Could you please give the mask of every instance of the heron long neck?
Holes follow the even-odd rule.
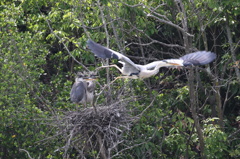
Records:
[[[159,62],[155,68],[153,69],[159,71],[160,67],[169,66],[166,62],[160,61]]]
[[[159,71],[160,67],[169,66],[165,63],[167,62],[164,62],[160,61],[152,71],[152,75],[156,75]]]
[[[144,69],[140,72],[139,77],[139,78],[144,79],[144,78],[148,78],[155,75],[159,72],[159,68],[163,66],[164,66],[164,62],[159,62],[161,63],[158,63],[154,69],[150,70]]]
[[[160,67],[167,66],[166,63],[167,62],[164,62],[160,61],[153,70],[148,70],[145,72],[146,71],[142,72],[142,77],[140,78],[146,78],[156,75],[159,71]]]

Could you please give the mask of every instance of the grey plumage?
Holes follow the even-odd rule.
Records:
[[[84,81],[80,81],[76,80],[72,87],[72,88],[70,93],[71,101],[75,103],[79,103],[83,102],[84,98],[85,100],[86,90],[86,82]]]
[[[193,65],[203,65],[207,64],[211,62],[215,59],[216,59],[216,54],[211,52],[203,51],[196,51],[198,52],[188,54],[181,57],[179,58],[183,60],[183,64],[184,66]]]
[[[85,105],[86,106],[88,102],[89,103],[93,104],[94,95],[95,87],[95,83],[94,81],[95,79],[91,77],[85,77],[80,73],[78,73],[77,78],[76,76],[75,82],[72,87],[70,94],[71,101],[77,104],[81,103]]]
[[[106,47],[100,45],[91,40],[88,40],[87,43],[89,49],[97,56],[104,59],[109,58],[119,59],[119,58],[115,53],[114,55],[114,51],[110,49],[106,49]]]

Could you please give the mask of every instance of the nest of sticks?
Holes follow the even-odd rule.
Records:
[[[90,155],[89,153],[94,151],[98,153],[91,154],[92,157],[100,158],[109,158],[112,152],[117,151],[117,145],[123,142],[123,133],[129,130],[134,122],[137,118],[131,116],[128,109],[126,109],[127,101],[120,101],[108,106],[101,106],[85,108],[81,109],[77,111],[66,112],[65,114],[61,119],[55,120],[59,131],[58,135],[60,135],[64,138],[66,142],[65,146],[62,147],[64,152],[64,158],[68,158],[68,153],[70,149],[74,149],[78,151],[79,157],[84,158]]]

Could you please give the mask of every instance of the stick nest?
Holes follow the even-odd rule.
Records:
[[[66,112],[62,118],[57,120],[58,129],[60,130],[59,133],[65,138],[66,142],[64,148],[66,154],[70,147],[74,148],[83,154],[92,150],[98,150],[102,154],[100,146],[104,148],[109,152],[103,152],[107,154],[110,154],[112,150],[116,149],[117,145],[123,142],[123,132],[130,130],[132,124],[136,119],[136,117],[132,117],[128,109],[126,109],[127,102],[125,101],[123,102],[118,102],[113,104],[109,106],[105,106],[97,107],[96,108],[92,107],[87,108],[76,111]]]

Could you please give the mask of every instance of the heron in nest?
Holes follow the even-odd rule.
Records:
[[[133,62],[127,57],[120,53],[105,47],[89,39],[87,42],[87,46],[95,56],[105,59],[107,58],[111,58],[119,60],[119,63],[123,64],[123,68],[119,68],[117,65],[101,66],[104,67],[114,67],[118,69],[122,74],[124,76],[120,76],[116,78],[122,78],[141,79],[148,78],[155,75],[159,72],[159,68],[162,67],[191,66],[203,65],[207,64],[211,62],[216,58],[216,54],[211,52],[203,51],[199,51],[192,53],[186,55],[181,57],[178,59],[168,59],[159,61],[155,61],[145,65],[140,65]]]
[[[86,107],[87,107],[87,103],[91,103],[89,104],[93,105],[94,96],[95,86],[95,82],[96,78],[95,75],[90,74],[90,76],[88,76],[84,75],[87,73],[82,73],[78,72],[76,78],[75,77],[75,82],[72,87],[70,94],[71,101],[77,104],[82,104]]]

